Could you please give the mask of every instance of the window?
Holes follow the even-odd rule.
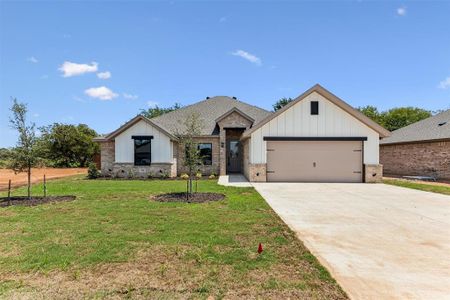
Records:
[[[210,143],[199,143],[197,147],[198,147],[199,153],[200,158],[201,158],[203,166],[204,165],[212,165],[212,144]]]
[[[311,101],[311,115],[318,115],[319,113],[319,102],[317,101]]]
[[[153,136],[131,136],[134,141],[134,164],[137,165],[150,165],[151,163],[151,139],[153,139]]]

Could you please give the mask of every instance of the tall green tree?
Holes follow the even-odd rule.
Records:
[[[387,130],[393,131],[419,121],[428,118],[433,114],[430,111],[419,108],[413,107],[400,107],[398,108],[394,108],[387,111],[383,113],[383,125]]]
[[[384,124],[383,115],[382,113],[378,111],[378,109],[374,106],[369,105],[362,107],[358,107],[358,110],[362,112],[365,115],[370,118],[374,121],[381,125],[383,125]]]
[[[28,113],[27,104],[18,102],[14,97],[11,109],[12,115],[10,119],[11,128],[16,129],[19,135],[17,143],[13,149],[8,162],[9,168],[16,172],[27,172],[27,195],[30,200],[31,197],[31,173],[32,169],[39,161],[39,155],[37,149],[37,141],[35,129],[35,123],[27,123],[27,111]]]
[[[39,147],[42,153],[42,156],[50,162],[53,166],[60,167],[87,167],[93,160],[94,155],[98,154],[100,150],[98,143],[93,142],[93,138],[98,135],[95,131],[84,124],[74,125],[68,124],[54,123],[54,124],[46,126],[40,128],[41,134],[39,141]]]
[[[178,109],[182,107],[181,104],[177,103],[176,102],[173,106],[165,107],[166,108],[157,106],[146,109],[141,109],[140,114],[148,118],[152,118],[157,117],[161,115]]]
[[[291,98],[281,98],[274,104],[273,105],[273,110],[276,111],[277,111],[286,105],[293,101],[293,99]]]
[[[369,105],[370,106],[360,107],[358,108],[361,112],[373,120],[387,129],[393,131],[424,119],[429,117],[433,114],[430,111],[419,108],[413,107],[403,107],[393,108],[387,111],[379,112],[377,108]]]

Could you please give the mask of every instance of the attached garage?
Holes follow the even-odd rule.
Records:
[[[310,139],[275,139],[266,138],[267,142],[267,181],[272,182],[363,182],[363,141],[351,139],[350,140]]]
[[[379,139],[391,133],[319,85],[316,85],[270,116],[255,126],[244,132],[242,139],[245,154],[244,161],[248,161],[244,175],[251,181],[268,182],[380,182],[382,178],[382,167],[379,163]]]

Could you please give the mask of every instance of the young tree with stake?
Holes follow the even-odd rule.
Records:
[[[184,166],[187,167],[187,173],[189,182],[187,190],[187,194],[192,194],[192,181],[196,173],[197,173],[198,167],[202,162],[199,149],[198,148],[197,143],[194,139],[194,137],[201,135],[201,131],[202,125],[199,115],[195,113],[189,115],[184,122],[184,131],[176,134],[182,146],[184,144],[185,152]]]
[[[16,147],[12,149],[12,154],[9,163],[9,168],[13,170],[15,173],[20,172],[27,172],[28,183],[27,186],[27,195],[30,200],[31,198],[31,168],[37,164],[38,160],[36,143],[35,124],[33,123],[27,124],[26,117],[28,110],[26,104],[18,102],[14,97],[12,108],[11,106],[12,117],[10,117],[10,123],[12,128],[18,131],[19,135]]]

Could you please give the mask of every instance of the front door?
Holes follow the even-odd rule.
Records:
[[[240,172],[241,170],[241,161],[240,144],[239,140],[229,140],[227,144],[227,172],[233,173]]]

